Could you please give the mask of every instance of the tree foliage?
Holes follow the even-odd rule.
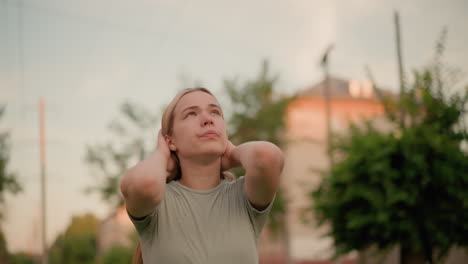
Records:
[[[235,79],[229,79],[224,81],[225,91],[227,92],[231,107],[229,110],[232,112],[228,122],[228,127],[230,132],[229,139],[236,145],[247,141],[262,140],[269,141],[281,147],[284,143],[282,139],[284,128],[284,113],[286,108],[292,97],[281,96],[276,89],[278,78],[279,77],[270,73],[268,61],[264,61],[259,75],[254,79],[241,84]],[[274,231],[281,229],[286,208],[286,201],[280,190],[277,195],[270,214],[270,228]],[[244,174],[244,170],[235,170],[236,175],[240,175]]]
[[[352,125],[349,135],[338,138],[334,143],[332,150],[341,157],[332,167],[329,177],[325,178],[318,189],[312,193],[315,209],[321,222],[331,224],[331,232],[338,255],[355,249],[362,250],[374,245],[383,250],[398,244],[405,250],[423,253],[426,259],[431,262],[436,250],[438,259],[443,257],[453,245],[468,246],[468,154],[462,150],[462,144],[467,142],[467,132],[463,119],[467,112],[468,87],[460,92],[449,93],[447,85],[452,79],[448,79],[440,60],[442,50],[439,42],[435,63],[421,71],[414,71],[414,80],[406,93],[398,100],[387,97],[382,102],[386,105],[388,119],[395,125],[395,130],[381,133],[368,122],[364,126]]]
[[[133,103],[126,102],[122,104],[120,110],[121,118],[111,122],[109,128],[111,135],[110,139],[106,142],[98,143],[86,147],[85,161],[89,166],[97,179],[96,184],[88,188],[87,191],[99,193],[103,200],[114,206],[124,203],[120,194],[119,183],[122,176],[129,167],[141,160],[149,153],[151,148],[156,141],[156,129],[159,118],[143,107]]]
[[[51,248],[50,253],[50,261],[52,264],[67,263],[71,264],[78,263],[83,264],[90,263],[88,264],[95,263],[97,252],[97,236],[99,221],[94,215],[86,214],[87,215],[73,217],[71,222],[64,233],[58,236]]]
[[[11,263],[14,264],[34,264],[39,262],[39,256],[31,256],[30,254],[22,253],[16,253],[11,256]]]
[[[7,243],[5,238],[3,232],[0,231],[0,263],[8,263],[9,258],[10,260],[10,255],[7,249]]]
[[[5,216],[5,195],[8,193],[12,194],[16,194],[20,192],[22,188],[18,180],[17,174],[9,170],[8,166],[10,158],[10,154],[11,148],[9,138],[10,136],[9,131],[0,131],[0,222]],[[6,262],[10,259],[10,255],[7,248],[7,243],[3,233],[0,228],[0,262]],[[0,120],[4,114],[6,109],[6,105],[0,105]]]
[[[10,152],[11,148],[9,140],[10,135],[8,131],[0,131],[0,220],[4,217],[5,207],[4,209],[5,201],[5,194],[8,193],[15,194],[21,191],[22,188],[17,178],[17,174],[9,170],[8,166],[10,157]],[[0,120],[5,112],[6,106],[0,106]]]
[[[104,253],[101,263],[104,264],[128,264],[132,262],[133,254],[133,250],[127,247],[120,245],[116,245],[112,247],[108,250],[108,251]]]

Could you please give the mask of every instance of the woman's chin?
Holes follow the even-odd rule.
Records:
[[[199,154],[199,155],[208,156],[212,156],[219,157],[223,155],[224,153],[224,148],[221,146],[216,146],[218,147],[212,146],[214,147],[206,148],[201,148]]]
[[[208,153],[220,153],[222,154],[224,152],[225,148],[224,144],[221,142],[208,142],[210,143],[201,144],[197,146],[197,150],[198,149],[201,151],[199,152]]]
[[[201,144],[195,145],[190,148],[183,151],[179,150],[179,155],[181,156],[185,156],[193,158],[198,157],[204,156],[209,157],[211,156],[216,157],[220,157],[224,154],[225,148],[222,143],[217,143],[215,144]]]

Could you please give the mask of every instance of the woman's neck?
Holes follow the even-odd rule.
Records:
[[[211,189],[215,187],[219,184],[221,180],[220,176],[221,170],[221,159],[217,158],[211,162],[203,162],[203,163],[189,159],[185,160],[180,160],[181,169],[182,177],[179,181],[179,183],[189,188],[197,190],[207,190]]]

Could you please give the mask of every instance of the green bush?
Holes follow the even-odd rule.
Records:
[[[338,254],[365,249],[374,246],[382,250],[398,245],[408,252],[419,252],[424,254],[425,259],[431,262],[435,251],[440,259],[454,246],[468,246],[468,154],[462,150],[463,143],[468,139],[464,121],[468,96],[468,88],[448,96],[443,81],[438,74],[438,64],[435,68],[415,73],[415,80],[410,90],[398,102],[388,98],[384,101],[389,119],[394,123],[396,129],[387,133],[379,132],[369,123],[363,126],[351,126],[350,134],[335,141],[332,149],[334,154],[340,157],[331,169],[330,174],[311,195],[315,202],[314,208],[321,223],[331,224],[331,232]]]
[[[120,245],[116,245],[111,248],[105,252],[102,258],[102,264],[130,264],[132,261],[133,254],[133,250],[123,246]]]

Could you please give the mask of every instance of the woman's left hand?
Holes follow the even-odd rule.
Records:
[[[233,159],[233,157],[232,153],[236,146],[229,140],[227,140],[227,144],[226,149],[221,159],[221,167],[222,171],[224,171],[232,168],[238,166],[235,164],[239,163]]]

